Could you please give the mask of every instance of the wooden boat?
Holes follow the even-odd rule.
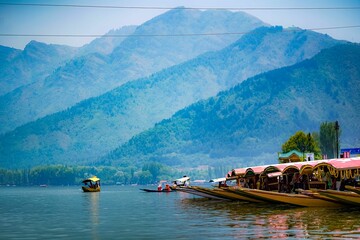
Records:
[[[324,190],[330,186],[331,181],[325,181],[323,176],[327,174],[333,179],[345,179],[354,178],[360,176],[360,158],[348,158],[344,159],[318,160],[315,161],[299,162],[277,164],[251,167],[246,169],[234,169],[226,175],[229,178],[247,178],[251,177],[257,182],[256,187],[245,188],[243,187],[231,189],[232,191],[245,197],[275,203],[284,203],[297,206],[318,207],[336,207],[342,204],[352,204],[357,203],[357,197],[353,194],[342,194],[335,198],[334,194],[330,195],[321,194],[315,190]],[[292,176],[305,176],[306,182],[301,183],[304,188],[315,191],[300,191],[299,186],[293,187],[299,194],[288,193],[289,189],[285,189],[280,188],[283,184],[287,185]],[[328,194],[331,192],[327,190],[324,192]],[[273,181],[270,179],[277,179],[277,181]],[[264,184],[264,178],[266,184]]]
[[[172,182],[173,184],[174,187],[175,185],[174,189],[176,187],[180,187],[189,186],[190,182],[190,177],[184,176],[184,177],[177,179]]]
[[[171,190],[163,189],[159,190],[155,189],[139,189],[146,192],[173,192],[177,190],[175,189],[169,189]]]
[[[229,199],[214,195],[215,194],[210,194],[205,191],[198,191],[200,190],[196,188],[198,187],[190,186],[186,186],[188,187],[181,187],[177,188],[177,190],[183,192],[194,195],[210,199],[219,200],[229,200]]]
[[[346,190],[359,194],[360,194],[360,188],[347,185],[345,187]]]
[[[315,197],[316,194],[311,196],[303,194],[295,194],[283,193],[254,189],[240,188],[236,191],[244,196],[267,202],[274,203],[288,204],[297,206],[308,207],[339,207],[341,204],[338,202],[331,199],[322,197],[318,195]]]
[[[356,206],[360,206],[360,195],[354,192],[343,191],[333,190],[317,190],[316,192],[320,193],[319,194],[335,200],[344,204],[354,205]]]
[[[263,200],[247,196],[243,194],[239,191],[239,187],[233,186],[235,187],[231,187],[223,188],[223,191],[230,193],[232,193],[232,196],[237,199],[235,200],[250,202],[256,203],[260,203],[264,202]]]
[[[82,190],[85,192],[100,192],[101,188],[100,185],[100,179],[95,176],[92,177],[87,179],[86,179],[82,181],[84,185],[83,187],[82,185]]]

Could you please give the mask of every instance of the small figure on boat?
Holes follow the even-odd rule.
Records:
[[[168,184],[166,184],[165,187],[164,191],[168,191],[167,192],[171,191],[170,185]]]

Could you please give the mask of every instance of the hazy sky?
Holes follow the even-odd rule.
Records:
[[[168,8],[182,6],[186,7],[207,8],[273,8],[277,7],[286,8],[331,8],[358,7],[354,9],[313,9],[271,10],[267,9],[249,10],[244,11],[259,18],[263,21],[272,25],[280,25],[285,27],[294,26],[306,29],[351,26],[360,26],[360,0],[322,0],[318,1],[310,0],[293,1],[289,0],[253,0],[249,1],[235,0],[122,0],[37,0],[30,1],[22,0],[0,0],[0,3],[25,3],[62,4],[100,6],[145,7],[164,7]],[[0,4],[0,34],[82,34],[87,35],[91,34],[102,35],[113,29],[119,28],[125,25],[138,25],[168,10],[164,9],[149,9],[91,8],[69,7],[21,6],[12,6]],[[48,37],[0,36],[0,45],[23,49],[29,41],[34,40],[49,43],[64,44],[72,46],[81,46],[93,40],[93,38],[77,37]],[[342,29],[318,30],[318,32],[326,33],[335,38],[347,40],[354,42],[360,42],[360,27]]]

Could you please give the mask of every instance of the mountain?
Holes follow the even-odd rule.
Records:
[[[0,138],[1,147],[0,153],[8,159],[18,159],[13,164],[30,164],[34,165],[49,162],[74,164],[96,162],[99,157],[107,153],[140,132],[152,127],[158,122],[169,117],[179,110],[197,101],[214,96],[220,91],[230,88],[251,76],[309,58],[318,53],[321,49],[333,46],[339,42],[325,35],[313,32],[296,29],[292,31],[278,27],[262,27],[251,32],[229,46],[220,51],[207,53],[196,58],[141,79],[127,83],[101,96],[86,100],[67,110],[38,120],[18,128]]]
[[[129,162],[140,167],[142,162],[149,161],[156,161],[167,165],[190,166],[207,164],[216,165],[223,161],[235,167],[272,163],[277,161],[277,152],[281,150],[281,145],[292,135],[299,130],[310,132],[319,131],[321,122],[338,120],[341,126],[341,147],[355,147],[360,145],[360,77],[360,44],[348,44],[333,47],[322,51],[313,58],[291,66],[261,74],[249,79],[229,90],[221,92],[217,96],[194,104],[178,112],[171,119],[164,120],[152,128],[136,136],[104,158],[102,163],[120,165]]]
[[[91,51],[86,55],[79,56],[59,67],[48,77],[18,89],[0,98],[0,133],[6,132],[26,123],[56,112],[66,109],[85,99],[100,95],[131,80],[140,78],[190,59],[208,51],[218,50],[228,45],[236,40],[238,36],[225,34],[206,36],[172,36],[177,34],[190,33],[202,34],[209,33],[247,32],[265,24],[258,19],[245,13],[225,11],[203,11],[178,8],[169,11],[137,27],[133,34],[125,39],[109,54]]]
[[[62,45],[48,44],[32,41],[25,47],[23,51],[11,48],[0,46],[1,57],[0,60],[0,96],[5,94],[19,87],[30,84],[38,79],[43,79],[49,75],[58,67],[63,64],[68,60],[75,56],[77,52],[77,48]]]
[[[108,33],[101,37],[94,40],[88,44],[85,45],[79,49],[79,55],[86,55],[92,53],[98,53],[105,54],[105,55],[109,54],[127,38],[125,36],[133,34],[136,29],[137,26],[125,26],[118,29],[109,31]],[[123,36],[125,37],[120,37]]]
[[[21,53],[21,50],[20,50],[13,48],[2,46],[0,44],[0,62],[2,63],[1,66],[2,67],[10,62],[17,56]]]

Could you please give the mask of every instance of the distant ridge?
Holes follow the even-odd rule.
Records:
[[[281,145],[287,138],[299,130],[308,131],[319,131],[320,122],[338,120],[341,126],[342,134],[341,143],[343,147],[351,147],[360,145],[360,77],[360,44],[346,44],[323,50],[313,58],[294,65],[255,76],[227,91],[220,92],[217,96],[194,104],[178,112],[168,120],[164,120],[152,128],[136,136],[104,158],[101,164],[121,165],[125,162],[136,165],[149,161],[155,161],[174,166],[215,165],[222,163],[230,164],[235,167],[272,163],[276,162],[276,152],[280,151]]]
[[[0,133],[4,133],[12,130],[19,126],[54,113],[68,108],[83,100],[100,95],[129,81],[144,77],[161,70],[188,60],[208,51],[218,50],[235,41],[238,36],[196,36],[192,37],[176,37],[176,39],[170,37],[134,38],[130,37],[120,40],[120,42],[105,44],[105,39],[99,39],[79,50],[80,54],[64,62],[46,74],[35,78],[25,84],[19,85],[17,89],[0,98]],[[126,29],[135,35],[160,33],[161,34],[168,34],[186,32],[238,32],[249,31],[266,24],[254,17],[242,12],[220,11],[207,11],[174,9],[146,22],[135,29]],[[21,77],[14,76],[6,72],[1,79],[10,79],[18,83]],[[13,61],[11,67],[22,68]],[[27,67],[25,73],[33,68],[42,70],[38,67]],[[99,50],[99,42],[104,45],[104,49]],[[43,52],[47,49],[39,47],[38,52]]]

